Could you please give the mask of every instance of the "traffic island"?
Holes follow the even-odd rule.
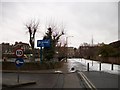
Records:
[[[51,63],[45,62],[41,63],[37,62],[25,62],[23,66],[20,67],[20,71],[26,71],[31,70],[29,71],[33,70],[32,71],[40,70],[44,70],[57,69],[62,67],[64,62],[65,61],[61,61],[59,62],[55,62]],[[8,70],[12,71],[13,69],[13,71],[19,69],[17,68],[16,67],[16,66],[14,62],[2,62],[2,70],[5,71],[3,70]]]
[[[2,88],[12,88],[19,87],[23,86],[36,84],[36,82],[34,81],[25,81],[27,82],[22,82],[16,83],[18,82],[14,83],[10,83],[8,84],[4,83],[2,84]]]

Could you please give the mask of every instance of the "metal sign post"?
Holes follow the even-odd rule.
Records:
[[[40,47],[40,63],[42,63],[42,47]]]
[[[40,47],[40,63],[42,63],[42,47],[50,47],[50,40],[48,39],[44,39],[46,40],[37,40],[37,47]]]
[[[20,79],[20,74],[19,76],[20,67],[24,64],[24,60],[20,57],[23,57],[24,53],[23,54],[23,49],[16,49],[15,54],[18,58],[16,58],[15,62],[17,69],[17,83],[19,83]]]
[[[19,75],[20,67],[24,64],[24,60],[21,58],[17,58],[15,61],[16,66],[18,71],[17,72],[17,81],[19,84]]]
[[[17,69],[17,83],[19,83],[19,66]]]

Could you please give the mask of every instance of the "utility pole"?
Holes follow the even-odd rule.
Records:
[[[92,37],[92,41],[91,39],[92,47],[92,51],[93,49],[93,34]],[[92,67],[93,65],[93,59],[92,61]],[[92,53],[92,58],[93,56],[93,51]]]
[[[74,37],[72,36],[67,36],[66,39],[66,61],[67,63],[68,53],[68,37]]]
[[[66,61],[67,63],[68,51],[68,37],[66,37]]]
[[[91,41],[93,47],[93,42],[94,44],[93,39],[93,34],[92,36],[92,40]]]

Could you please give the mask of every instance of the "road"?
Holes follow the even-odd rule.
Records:
[[[36,84],[32,85],[19,87],[20,88],[83,88],[83,87],[80,80],[79,79],[78,75],[73,71],[75,70],[71,71],[69,70],[76,64],[78,63],[73,62],[66,62],[68,63],[64,63],[64,64],[63,68],[61,68],[54,71],[59,71],[63,72],[61,74],[51,73],[40,73],[42,72],[38,73],[39,72],[33,73],[19,73],[20,78],[20,82],[31,81],[36,81]],[[8,72],[4,73],[6,72],[2,73],[2,79],[3,83],[5,83],[9,84],[13,83],[13,84],[17,82],[17,73],[6,73]],[[82,64],[81,66],[80,64],[81,68],[83,68]]]
[[[84,73],[87,78],[91,81],[96,88],[118,88],[119,84],[118,86],[118,75],[115,75],[107,73],[100,71],[101,72],[97,71],[93,71],[87,72],[86,70],[86,66],[80,63],[81,62],[76,62],[76,60],[69,59],[67,63],[64,63],[64,64],[63,68],[58,69],[54,70],[57,71],[55,70],[62,72],[60,73],[44,73],[40,72],[28,73],[23,72],[25,73],[19,73],[20,78],[20,82],[35,81],[36,83],[37,84],[23,86],[19,87],[16,88],[83,88],[83,89],[85,88],[83,80],[81,80],[81,79],[78,75],[79,71],[80,72]],[[3,73],[2,74],[2,81],[3,81],[2,83],[12,84],[13,82],[13,84],[17,82],[17,73],[11,73],[5,72]],[[73,68],[74,66],[75,70],[71,71],[72,66]],[[74,71],[79,70],[78,73]]]
[[[36,84],[32,85],[24,86],[18,88],[83,88],[81,85],[80,81],[76,73],[60,74],[30,74],[20,73],[20,82],[31,81],[36,81]],[[10,84],[12,83],[16,83],[17,81],[17,74],[15,73],[3,73],[3,83],[7,83],[6,82]]]

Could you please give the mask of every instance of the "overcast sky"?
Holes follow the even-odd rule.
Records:
[[[68,37],[68,42],[69,46],[72,46],[77,47],[81,44],[85,42],[91,44],[92,37],[93,35],[93,40],[95,44],[98,43],[104,42],[105,43],[109,43],[118,40],[118,2],[1,2],[0,7],[1,5],[0,10],[1,14],[0,14],[2,21],[0,24],[0,43],[4,42],[8,42],[13,43],[16,41],[20,41],[28,43],[29,41],[29,35],[25,26],[26,23],[33,19],[39,20],[40,22],[39,30],[36,35],[36,40],[41,39],[45,33],[47,24],[51,21],[53,21],[58,25],[63,25],[65,26],[65,30],[66,36],[64,36],[63,36],[61,40],[65,41],[65,37],[67,36]],[[69,37],[70,36],[74,36],[73,37]]]

